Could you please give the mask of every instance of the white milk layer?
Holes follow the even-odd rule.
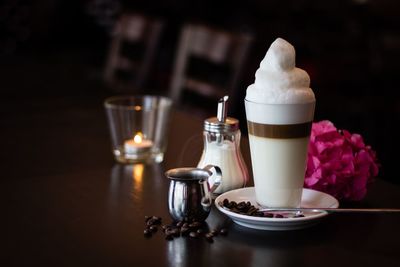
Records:
[[[269,138],[254,136],[249,134],[249,138],[251,150],[251,157],[257,202],[261,205],[267,207],[299,207],[300,203],[304,179],[306,158],[309,137],[285,139]]]
[[[246,116],[248,121],[264,124],[286,125],[289,124],[298,124],[312,121],[314,116],[315,101],[309,103],[301,104],[264,104],[253,102],[251,102],[246,99],[245,103],[246,109]]]

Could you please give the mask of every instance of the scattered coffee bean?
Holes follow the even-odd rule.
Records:
[[[143,232],[145,237],[150,237],[158,231],[158,228],[161,228],[166,240],[170,241],[181,236],[189,236],[197,240],[200,237],[204,237],[207,242],[212,243],[214,242],[214,237],[220,234],[225,236],[227,233],[227,229],[224,228],[220,229],[214,229],[211,231],[206,233],[205,230],[206,226],[204,222],[194,221],[183,221],[173,222],[170,224],[162,224],[162,218],[155,216],[145,216],[145,228]],[[240,202],[240,210],[248,210],[251,204],[246,202]],[[233,205],[239,205],[234,202]],[[224,201],[229,204],[230,202]]]
[[[153,216],[152,218],[148,219],[146,223],[148,225],[146,226],[157,225],[161,224],[161,219],[157,217]]]
[[[193,223],[189,224],[189,228],[193,229],[197,229],[201,227],[202,225],[202,223],[198,222],[191,222]]]
[[[176,228],[175,229],[171,229],[170,232],[172,234],[174,235],[172,236],[179,237],[180,235],[180,229]]]
[[[152,234],[151,230],[147,229],[144,230],[144,235],[148,237],[152,235]]]
[[[274,214],[274,218],[283,218],[285,217],[281,214]]]
[[[154,233],[158,231],[158,227],[154,225],[151,225],[149,228],[150,231]]]
[[[215,229],[210,232],[213,236],[217,236],[219,232],[219,231]]]
[[[190,229],[189,227],[184,227],[184,226],[180,228],[180,231],[183,236],[186,236],[188,233],[189,235]]]
[[[295,214],[297,215],[293,216],[293,218],[297,218],[306,217],[302,214]]]

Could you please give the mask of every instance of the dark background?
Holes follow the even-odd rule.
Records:
[[[100,107],[104,98],[117,93],[102,82],[102,74],[110,41],[110,33],[116,18],[124,11],[133,11],[163,19],[165,27],[150,76],[140,93],[146,92],[167,95],[171,72],[181,27],[188,22],[197,22],[232,31],[244,31],[253,34],[255,39],[241,79],[241,95],[238,99],[243,99],[246,87],[253,82],[255,71],[272,41],[278,37],[283,37],[295,46],[297,54],[297,65],[311,75],[311,85],[317,97],[316,120],[329,119],[339,128],[362,134],[366,142],[376,150],[382,166],[379,177],[400,183],[397,171],[400,112],[398,77],[400,57],[400,1],[361,0],[337,1],[276,0],[270,1],[118,1],[107,0],[75,1],[48,0],[40,1],[4,1],[0,2],[0,105],[9,112],[27,112],[31,109],[39,109],[42,101],[60,98],[70,98],[72,102],[84,103],[89,99],[95,99]],[[231,115],[239,118],[244,126],[244,108],[242,103],[235,103],[231,108]],[[25,103],[30,103],[29,108],[21,108]],[[206,110],[211,114],[215,110]]]

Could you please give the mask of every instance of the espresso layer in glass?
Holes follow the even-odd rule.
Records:
[[[260,137],[271,138],[297,138],[309,136],[311,131],[312,122],[308,122],[296,124],[281,125],[273,124],[263,124],[250,121],[247,121],[249,134]]]

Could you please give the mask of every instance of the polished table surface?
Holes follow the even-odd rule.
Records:
[[[163,175],[164,171],[170,168],[195,165],[200,155],[202,147],[201,133],[202,120],[181,112],[174,112],[170,126],[168,149],[163,163],[150,165],[120,165],[114,162],[111,152],[107,126],[101,98],[70,97],[7,99],[0,108],[2,148],[0,154],[2,161],[0,190],[1,204],[1,239],[0,266],[219,266],[400,266],[400,214],[331,214],[319,224],[307,229],[281,232],[252,230],[237,225],[214,209],[207,220],[210,229],[223,226],[229,229],[227,237],[217,237],[212,244],[202,239],[180,238],[168,242],[160,231],[151,238],[145,238],[143,234],[145,214],[161,216],[165,224],[171,221],[167,208],[167,193],[169,182]],[[366,200],[356,204],[346,203],[344,207],[400,208],[400,187],[378,179],[371,185]],[[250,166],[248,144],[243,137],[242,149],[246,163]]]

